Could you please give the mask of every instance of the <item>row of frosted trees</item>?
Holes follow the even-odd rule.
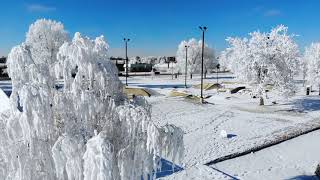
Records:
[[[249,33],[249,37],[243,38],[236,37],[227,39],[229,46],[219,54],[219,62],[216,60],[214,51],[205,44],[204,63],[205,68],[212,69],[218,63],[223,67],[231,71],[240,82],[245,82],[253,87],[254,93],[260,97],[260,105],[264,104],[264,96],[267,86],[272,85],[274,90],[280,95],[286,97],[292,96],[296,90],[294,78],[298,74],[303,75],[303,79],[310,85],[316,86],[320,86],[320,43],[314,43],[305,49],[304,55],[300,54],[298,46],[294,40],[295,36],[288,34],[288,28],[282,25],[280,25],[268,32],[255,32]],[[201,41],[197,42],[194,38],[188,41],[182,41],[178,47],[177,54],[178,66],[184,73],[186,54],[189,59],[187,63],[188,67],[187,71],[191,74],[199,72],[199,67],[201,64],[201,56],[200,45]],[[187,55],[186,53],[186,46],[189,46]]]

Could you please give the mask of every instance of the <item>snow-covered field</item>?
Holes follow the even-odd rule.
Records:
[[[230,92],[217,92],[216,90],[204,91],[204,96],[212,96],[207,99],[209,104],[200,104],[196,101],[180,97],[170,97],[171,90],[184,91],[193,94],[199,95],[201,90],[190,87],[199,83],[199,77],[196,76],[191,82],[188,78],[190,88],[184,89],[184,76],[172,80],[170,76],[159,76],[153,77],[146,77],[129,77],[129,86],[147,88],[157,92],[157,96],[152,96],[146,99],[152,104],[152,119],[158,124],[174,124],[184,130],[185,155],[183,167],[188,169],[188,173],[195,174],[199,173],[204,174],[210,179],[213,177],[218,178],[227,176],[219,172],[203,165],[217,158],[234,153],[238,153],[261,145],[279,140],[296,133],[320,126],[320,96],[315,92],[310,96],[304,96],[305,91],[300,81],[295,81],[298,88],[297,95],[289,99],[281,99],[271,91],[268,95],[265,106],[258,106],[258,99],[251,98],[250,94],[245,91],[231,95]],[[302,175],[304,171],[309,174],[315,169],[315,162],[320,160],[315,158],[316,154],[312,156],[298,156],[290,162],[290,154],[286,154],[288,161],[276,161],[280,156],[268,156],[271,160],[270,167],[282,167],[277,169],[283,173],[266,170],[271,174],[275,174],[274,178],[288,178],[297,175]],[[259,165],[256,171],[254,169],[250,170],[253,165],[249,163],[246,165],[248,159],[239,160],[237,159],[232,160],[233,165],[232,168],[228,168],[228,161],[221,163],[223,170],[234,176],[246,179],[256,179],[261,176],[269,175],[259,171]],[[233,83],[232,74],[220,74],[219,82],[229,82],[224,84],[226,89],[236,87],[241,85],[241,83]],[[250,162],[255,163],[260,159],[260,163],[264,166],[262,150],[255,157],[260,156],[256,158],[251,157]],[[315,151],[320,150],[320,142],[316,143],[315,141],[319,133],[315,133],[312,140],[315,140],[308,145],[317,147]],[[211,75],[204,83],[216,83],[215,75]],[[301,144],[301,148],[290,147],[299,151],[295,153],[300,153],[304,151],[310,153]],[[220,133],[224,130],[228,133],[228,138],[221,137]],[[280,151],[284,145],[274,147]],[[293,165],[293,161],[306,163]],[[291,167],[296,167],[300,171],[294,171]],[[299,145],[299,141],[291,144]],[[236,168],[237,162],[241,168]],[[277,104],[272,103],[275,100]],[[291,155],[294,155],[294,150]]]

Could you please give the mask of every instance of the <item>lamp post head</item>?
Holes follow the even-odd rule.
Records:
[[[206,31],[207,29],[207,27],[205,26],[201,27],[203,26],[199,26],[199,29],[203,31]]]

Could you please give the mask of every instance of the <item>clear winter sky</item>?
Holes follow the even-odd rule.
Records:
[[[76,30],[92,38],[103,33],[111,47],[110,51],[111,55],[123,55],[123,36],[133,39],[129,44],[129,55],[156,55],[175,55],[176,49],[180,41],[191,37],[200,38],[199,24],[209,26],[206,35],[206,42],[219,51],[227,47],[225,40],[227,36],[245,36],[250,32],[255,30],[266,31],[279,24],[283,24],[289,27],[289,32],[299,35],[296,39],[302,50],[312,42],[320,41],[320,0],[314,0],[50,0],[35,0],[31,1],[13,0],[0,0],[0,55],[7,55],[12,47],[24,41],[28,26],[38,18],[48,18],[61,21],[72,37]]]

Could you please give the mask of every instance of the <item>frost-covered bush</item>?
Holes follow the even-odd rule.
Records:
[[[178,49],[176,54],[177,64],[180,72],[185,72],[186,58],[186,50],[185,46],[188,46],[187,55],[187,72],[190,74],[199,73],[201,70],[201,65],[202,45],[202,41],[197,41],[197,40],[193,38],[188,41],[183,41],[179,44]],[[214,50],[211,48],[206,44],[204,46],[204,71],[208,72],[214,68],[215,68],[216,64],[218,63],[216,58],[215,57]]]
[[[293,94],[295,89],[293,79],[294,75],[298,72],[300,63],[299,60],[299,48],[293,39],[293,35],[287,35],[288,28],[282,25],[272,29],[270,33],[252,32],[249,39],[245,38],[244,39],[238,38],[228,38],[227,40],[230,45],[223,53],[222,51],[220,60],[222,65],[228,67],[240,81],[246,82],[254,86],[254,90],[261,96],[265,91],[265,87],[270,84],[273,85],[273,89],[277,91],[280,95],[287,97]]]
[[[43,179],[83,179],[87,180],[104,179],[140,179],[141,175],[145,177],[160,166],[158,156],[177,161],[181,159],[183,150],[183,133],[181,129],[170,125],[160,128],[155,126],[151,120],[151,108],[141,96],[129,101],[122,91],[123,86],[117,76],[117,69],[108,59],[108,45],[102,36],[92,40],[77,32],[71,42],[60,23],[48,20],[37,20],[29,29],[26,42],[13,48],[10,53],[8,59],[9,74],[12,79],[13,91],[10,98],[11,108],[0,121],[0,152],[1,164],[0,179],[30,180]],[[63,84],[62,89],[59,84]]]

